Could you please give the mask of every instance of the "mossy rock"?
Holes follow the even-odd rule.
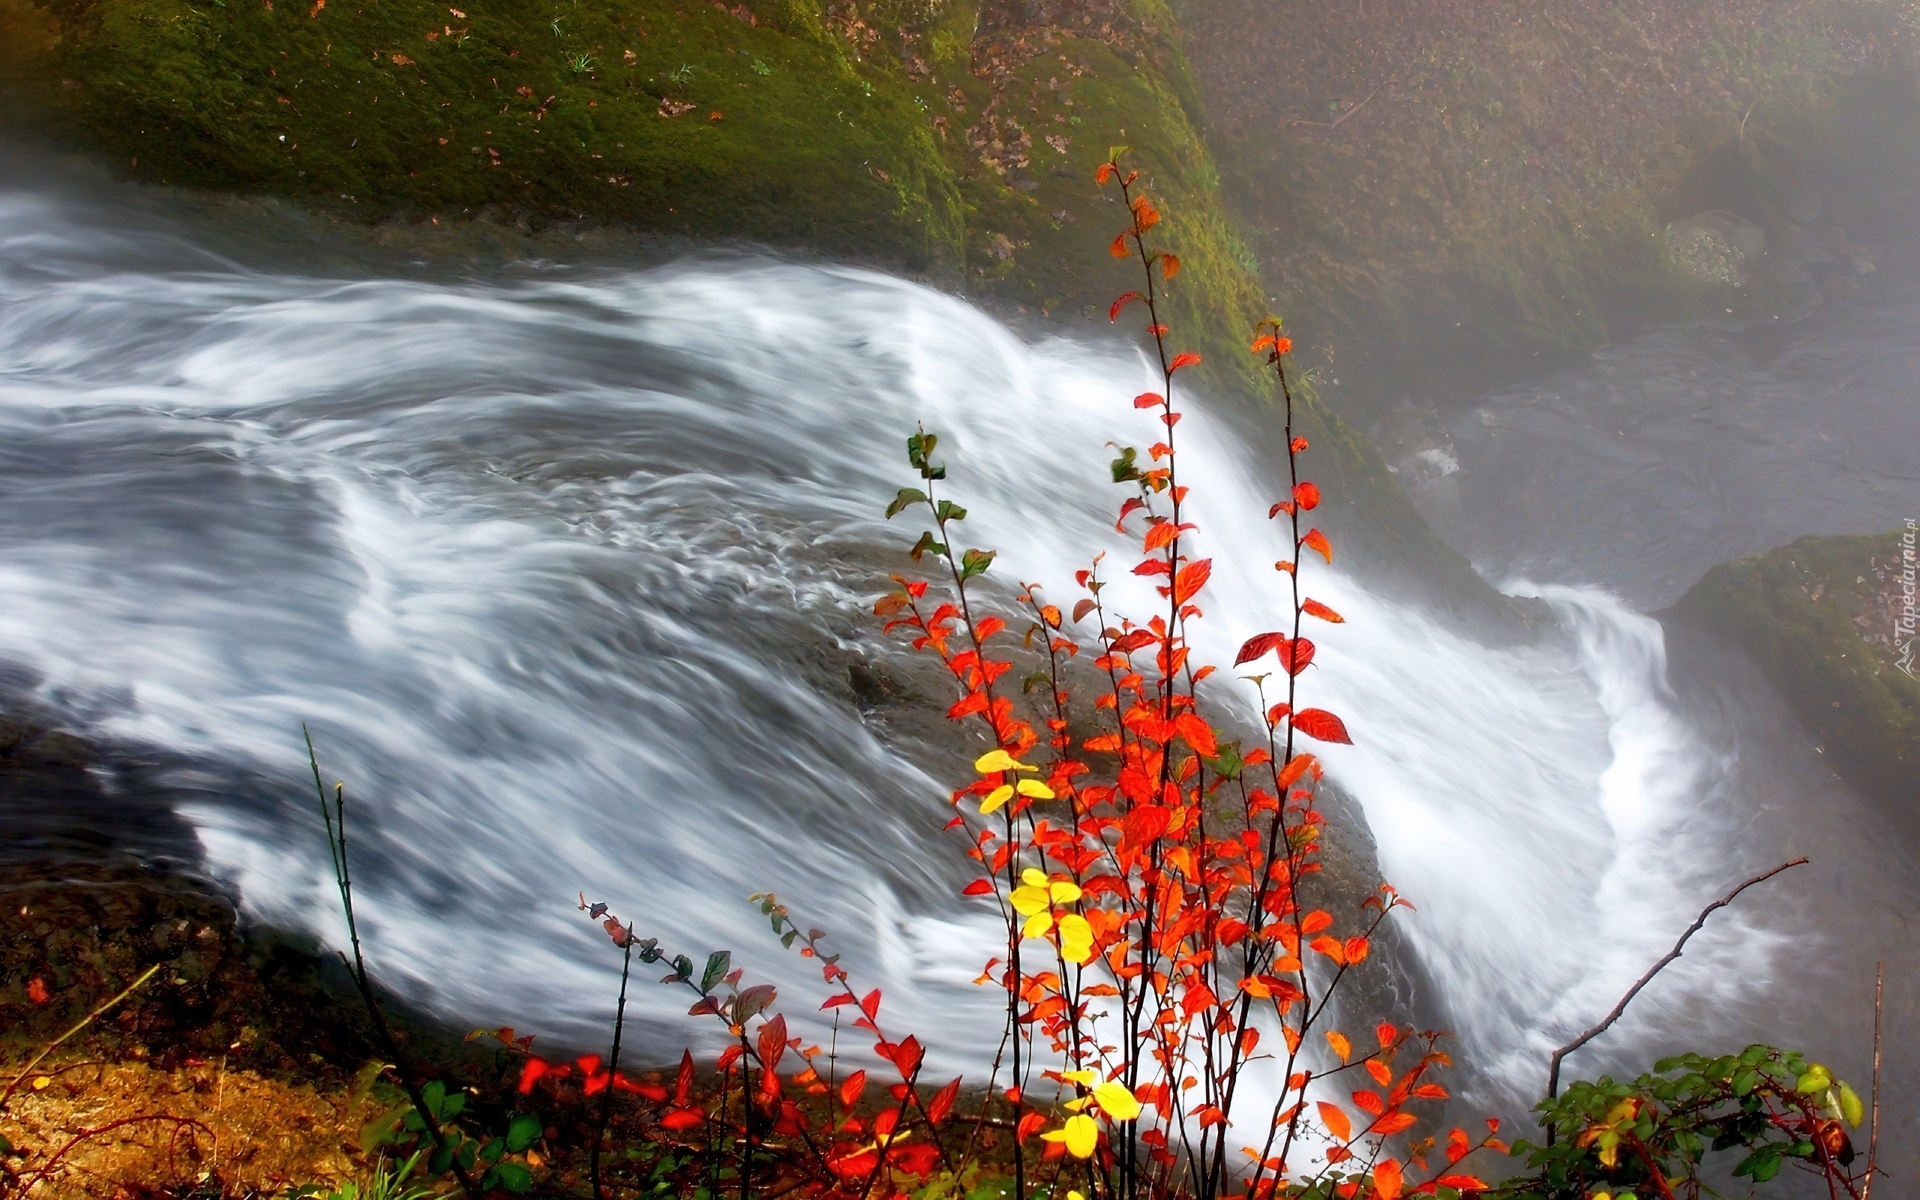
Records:
[[[1783,548],[1712,568],[1675,606],[1675,615],[1719,633],[1745,651],[1759,665],[1841,775],[1864,792],[1885,803],[1900,823],[1920,833],[1920,666],[1914,628],[1916,566],[1915,531],[1910,527],[1877,536],[1803,538]]]

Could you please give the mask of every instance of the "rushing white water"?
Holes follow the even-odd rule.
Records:
[[[880,520],[916,420],[939,432],[972,543],[1001,550],[993,578],[1043,581],[1068,598],[1073,570],[1116,542],[1107,443],[1154,440],[1127,400],[1146,384],[1142,364],[1110,347],[1026,343],[963,302],[880,274],[724,258],[630,272],[502,269],[483,279],[329,278],[226,264],[181,247],[155,252],[18,193],[0,202],[0,660],[34,672],[37,694],[100,736],[186,755],[174,781],[210,861],[261,918],[338,937],[298,732],[304,720],[353,800],[362,924],[380,972],[440,1011],[586,1041],[602,1026],[618,961],[572,902],[581,890],[689,954],[729,946],[754,975],[799,983],[813,972],[778,948],[745,895],[770,888],[840,940],[859,979],[885,986],[901,1028],[918,1029],[943,1065],[976,1068],[997,1033],[996,997],[970,983],[993,948],[996,923],[957,897],[967,866],[938,836],[951,784],[918,742],[863,717],[844,684],[847,662],[897,659],[865,609],[919,528]],[[1692,736],[1667,689],[1660,626],[1596,592],[1544,590],[1569,635],[1492,649],[1338,575],[1309,569],[1310,590],[1349,618],[1324,632],[1309,694],[1347,718],[1357,745],[1327,752],[1334,779],[1364,807],[1385,876],[1418,906],[1403,927],[1450,1023],[1508,1100],[1536,1086],[1544,1050],[1603,1011],[1727,874],[1723,762]],[[1199,402],[1179,429],[1203,541],[1216,558],[1202,650],[1219,663],[1275,609],[1276,528],[1263,519],[1276,484]],[[1767,976],[1774,942],[1732,918],[1717,925],[1637,1017],[1644,1028],[1681,1009],[1735,1013]],[[689,1036],[674,993],[637,994],[654,1051]]]

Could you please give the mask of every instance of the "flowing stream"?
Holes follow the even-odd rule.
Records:
[[[299,733],[310,724],[328,777],[348,781],[362,927],[381,975],[433,1010],[585,1047],[601,1038],[619,965],[603,934],[573,907],[582,891],[677,949],[731,948],[750,972],[804,996],[815,971],[780,949],[746,895],[769,889],[839,941],[858,980],[885,988],[893,1020],[929,1042],[939,1067],[978,1073],[998,1033],[997,997],[971,982],[993,950],[998,921],[958,895],[967,864],[939,832],[965,759],[931,727],[865,696],[854,677],[934,685],[866,611],[919,526],[882,520],[916,421],[939,433],[970,543],[1000,550],[991,579],[1041,581],[1069,604],[1074,570],[1117,542],[1107,442],[1151,442],[1154,429],[1127,402],[1148,383],[1144,363],[1117,345],[1024,342],[963,301],[881,274],[722,255],[620,270],[522,262],[456,273],[414,264],[321,271],[263,249],[244,260],[213,254],[181,226],[41,188],[0,191],[0,660],[30,695],[94,737],[149,749],[214,874],[235,884],[250,914],[337,943],[341,932]],[[1490,646],[1324,570],[1308,590],[1344,612],[1305,687],[1348,720],[1357,746],[1327,752],[1333,778],[1364,810],[1382,873],[1419,907],[1402,925],[1414,972],[1460,1041],[1474,1096],[1502,1107],[1538,1091],[1546,1050],[1592,1022],[1721,885],[1780,858],[1736,793],[1738,749],[1693,718],[1670,685],[1662,627],[1598,590],[1536,588],[1561,625],[1528,643]],[[1823,888],[1809,880],[1721,916],[1588,1064],[1638,1064],[1677,1045],[1780,1033],[1782,981],[1825,953]],[[1204,542],[1216,560],[1201,650],[1219,663],[1275,609],[1273,491],[1260,455],[1200,398],[1179,430]],[[694,1035],[675,992],[638,991],[644,1052],[662,1058]]]

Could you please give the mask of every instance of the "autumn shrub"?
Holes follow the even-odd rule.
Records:
[[[1492,1192],[1511,1197],[1695,1197],[1715,1152],[1739,1152],[1734,1172],[1761,1182],[1797,1160],[1848,1196],[1866,1198],[1871,1172],[1855,1172],[1843,1123],[1859,1124],[1859,1098],[1822,1068],[1764,1046],[1722,1059],[1676,1058],[1633,1083],[1578,1083],[1541,1104],[1545,1144],[1506,1147],[1492,1118],[1483,1132],[1434,1126],[1450,1096],[1437,1075],[1452,1064],[1442,1035],[1387,1021],[1362,1030],[1339,1027],[1339,998],[1404,900],[1387,884],[1361,897],[1326,895],[1318,743],[1350,743],[1344,720],[1314,703],[1305,685],[1317,645],[1345,619],[1309,591],[1335,550],[1313,521],[1322,493],[1301,471],[1311,448],[1295,431],[1290,342],[1277,318],[1256,330],[1251,347],[1272,372],[1286,441],[1286,490],[1270,511],[1287,556],[1275,564],[1277,627],[1245,641],[1234,658],[1257,695],[1262,722],[1252,736],[1233,736],[1216,665],[1196,661],[1191,640],[1212,573],[1180,474],[1175,386],[1199,355],[1174,350],[1160,313],[1180,262],[1151,241],[1160,214],[1116,153],[1098,172],[1131,214],[1110,250],[1139,264],[1142,287],[1115,300],[1109,316],[1140,312],[1159,383],[1131,402],[1157,429],[1154,443],[1114,459],[1118,530],[1138,542],[1138,558],[1111,566],[1099,555],[1075,574],[1073,600],[1056,604],[1037,582],[989,589],[995,553],[961,542],[965,519],[934,433],[919,428],[905,440],[913,480],[886,507],[887,518],[923,517],[906,569],[873,607],[886,628],[941,664],[954,689],[948,717],[985,740],[947,822],[979,872],[962,895],[996,912],[1006,940],[976,981],[1005,995],[999,1047],[983,1081],[925,1079],[925,1045],[888,1017],[880,990],[861,985],[825,939],[772,894],[753,897],[775,937],[820,968],[831,1035],[823,1048],[789,1025],[772,985],[747,981],[726,950],[695,958],[660,945],[602,902],[578,901],[624,956],[610,1055],[549,1062],[510,1030],[476,1032],[520,1055],[506,1134],[471,1138],[442,1110],[449,1092],[420,1095],[388,1132],[446,1167],[489,1171],[478,1187],[531,1187],[529,1149],[547,1128],[530,1110],[571,1107],[591,1195],[884,1197],[905,1194],[1061,1200],[1374,1199]],[[625,1002],[635,960],[689,996],[689,1014],[723,1029],[727,1046],[706,1070],[687,1051],[665,1076],[620,1069]],[[1119,612],[1106,593],[1115,570],[1146,580],[1159,598],[1145,614]]]

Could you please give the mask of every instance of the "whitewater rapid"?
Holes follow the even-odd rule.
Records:
[[[998,1033],[998,999],[971,982],[994,948],[998,920],[957,897],[966,865],[940,835],[953,760],[865,715],[846,685],[846,664],[900,659],[866,610],[919,529],[882,520],[916,421],[939,433],[970,544],[999,549],[993,579],[1045,582],[1058,600],[1093,553],[1115,551],[1109,441],[1144,446],[1155,430],[1128,402],[1151,382],[1143,363],[1119,346],[1024,341],[962,301],[884,274],[728,256],[624,271],[518,264],[467,277],[275,269],[113,229],[28,192],[0,195],[0,663],[31,673],[33,697],[96,737],[182,756],[169,779],[215,873],[236,886],[250,915],[339,944],[341,932],[299,736],[304,721],[354,806],[360,923],[381,976],[429,1008],[475,1024],[510,1023],[564,1045],[598,1042],[619,966],[603,936],[573,908],[582,891],[688,954],[729,947],[752,974],[805,993],[814,971],[779,949],[746,895],[770,889],[837,938],[858,978],[884,988],[899,1027],[921,1030],[940,1067],[978,1072]],[[1309,591],[1348,617],[1324,631],[1307,694],[1346,717],[1356,746],[1326,751],[1332,777],[1364,809],[1384,876],[1415,904],[1403,935],[1489,1096],[1507,1103],[1538,1088],[1546,1050],[1600,1014],[1732,872],[1726,758],[1694,735],[1668,687],[1661,626],[1597,590],[1534,588],[1561,623],[1532,643],[1490,647],[1337,573],[1310,571]],[[1277,609],[1272,471],[1195,399],[1179,431],[1202,547],[1216,559],[1200,650],[1220,664]],[[1728,913],[1620,1029],[1624,1054],[1651,1028],[1757,1004],[1785,931]],[[639,990],[643,1042],[658,1055],[692,1036],[677,995]]]

